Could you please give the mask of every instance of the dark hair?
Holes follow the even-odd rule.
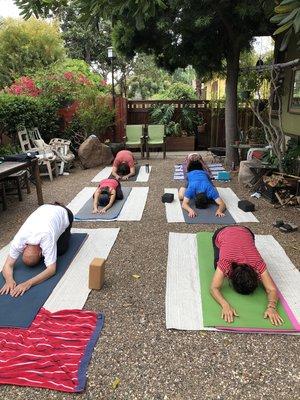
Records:
[[[108,205],[110,198],[110,192],[109,187],[104,187],[102,188],[101,188],[99,200],[98,202],[100,206],[105,207],[107,205]]]
[[[232,272],[231,279],[233,287],[237,292],[244,295],[252,293],[257,288],[259,281],[258,274],[250,266],[246,264],[242,264],[232,263]]]
[[[130,168],[128,164],[126,163],[121,163],[118,167],[117,171],[118,173],[119,174],[123,176],[128,175],[130,172]]]
[[[199,193],[197,193],[195,197],[195,204],[196,208],[201,209],[207,208],[209,202],[205,194],[206,193],[201,192]]]
[[[190,172],[196,170],[203,170],[203,166],[201,162],[198,160],[191,160],[188,164],[187,168],[187,172]]]

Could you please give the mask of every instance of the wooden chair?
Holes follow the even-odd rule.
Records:
[[[165,126],[163,125],[148,125],[147,128],[147,132],[145,138],[147,157],[148,160],[149,158],[149,149],[152,148],[162,148],[163,152],[163,157],[165,160],[166,154],[166,145]]]
[[[23,170],[25,171],[20,171],[16,173],[4,178],[3,181],[5,184],[5,190],[7,195],[16,195],[17,193],[19,201],[23,201],[22,188],[25,187],[29,195],[31,192],[28,178],[28,174],[27,170]]]
[[[140,148],[141,153],[141,157],[144,158],[144,125],[126,125],[125,129],[126,133],[126,136],[124,136],[124,144],[126,149],[133,148]]]

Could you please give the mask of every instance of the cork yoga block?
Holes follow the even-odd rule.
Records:
[[[89,289],[91,289],[100,290],[102,287],[104,283],[105,269],[105,259],[99,258],[94,258],[90,264],[89,269]]]

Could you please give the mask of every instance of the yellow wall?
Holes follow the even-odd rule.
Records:
[[[225,79],[221,79],[217,78],[210,81],[206,82],[205,83],[203,92],[206,94],[203,96],[203,100],[220,100],[225,98]],[[218,90],[214,90],[212,89],[216,89],[216,85]]]
[[[286,68],[284,71],[284,81],[283,85],[282,106],[282,123],[285,134],[290,135],[295,135],[300,136],[300,109],[295,113],[289,111],[290,92],[293,83],[292,79],[293,75],[293,71],[292,68]],[[296,45],[296,38],[292,37],[287,51],[285,57],[284,62],[290,61],[300,57],[300,52]],[[297,68],[300,68],[299,64]]]

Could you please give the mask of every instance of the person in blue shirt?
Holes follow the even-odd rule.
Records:
[[[187,169],[187,187],[181,187],[179,190],[179,199],[182,200],[182,208],[187,211],[190,218],[194,218],[197,214],[190,206],[190,200],[194,199],[196,208],[207,208],[210,201],[214,201],[218,206],[215,215],[219,217],[224,217],[224,213],[226,206],[223,200],[221,199],[217,190],[211,181],[208,173],[203,170],[203,165],[198,161],[196,160],[189,163]]]

